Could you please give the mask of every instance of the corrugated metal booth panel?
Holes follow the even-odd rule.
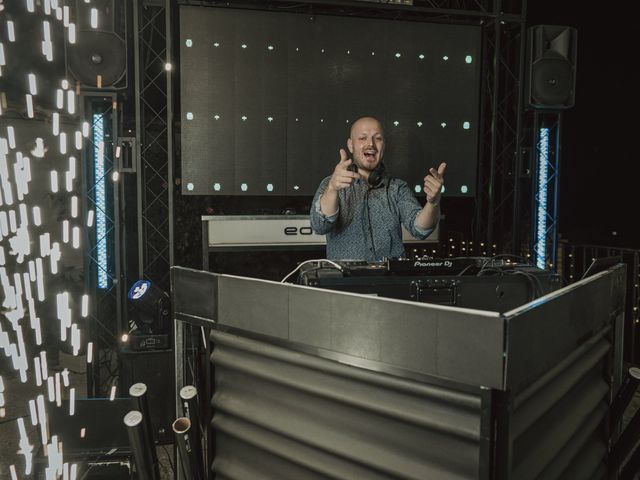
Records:
[[[215,459],[212,466],[217,478],[230,479],[414,479],[439,479],[486,478],[489,441],[487,434],[490,409],[487,390],[431,385],[296,352],[260,341],[213,330],[211,336],[214,346],[211,358],[215,372],[213,429],[215,433]]]
[[[611,345],[604,335],[598,335],[537,382],[514,398],[514,409],[511,416],[512,460],[512,473],[509,477],[516,480],[551,479],[589,479],[594,472],[600,471],[604,473],[604,465],[600,465],[605,457],[606,447],[606,437],[602,422],[607,413],[610,389],[607,379],[609,356]]]

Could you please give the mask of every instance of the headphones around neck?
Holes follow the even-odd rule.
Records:
[[[381,161],[369,175],[368,178],[368,182],[371,187],[375,188],[379,187],[382,183],[385,170],[384,164]]]
[[[373,171],[369,173],[368,179],[368,183],[372,188],[376,188],[380,186],[383,180],[385,169],[384,163],[380,162]],[[352,162],[346,169],[353,172],[358,172],[358,168],[355,162],[351,156]]]

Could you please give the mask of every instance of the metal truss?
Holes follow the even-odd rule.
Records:
[[[179,5],[216,6],[223,6],[237,8],[264,9],[269,10],[285,10],[289,12],[300,12],[314,14],[332,14],[378,18],[408,19],[460,23],[482,23],[484,19],[494,16],[496,11],[500,11],[504,16],[512,13],[511,6],[516,5],[515,12],[519,12],[520,1],[508,2],[485,0],[414,0],[412,5],[391,2],[383,0],[231,0],[223,3],[216,0],[176,0]],[[495,6],[500,3],[500,7]]]
[[[123,237],[122,215],[124,187],[112,178],[113,173],[131,171],[118,164],[114,154],[119,132],[118,94],[113,92],[84,92],[82,117],[91,124],[91,132],[100,131],[99,123],[104,125],[104,169],[99,176],[94,169],[95,142],[92,136],[88,139],[84,153],[84,190],[86,197],[84,212],[86,218],[89,210],[93,210],[95,221],[101,215],[105,223],[99,234],[97,226],[86,229],[85,281],[92,303],[87,324],[88,341],[92,344],[92,362],[87,364],[87,391],[89,396],[100,397],[108,396],[117,383],[119,375],[117,353],[121,334],[128,332],[129,328],[124,316],[127,285],[123,285],[126,251],[126,241]],[[135,143],[136,153],[138,224],[138,276],[147,278],[167,290],[169,286],[169,267],[173,262],[172,166],[171,89],[170,75],[164,67],[169,60],[166,46],[170,44],[168,13],[164,0],[143,2],[134,0],[135,71],[136,91],[136,123],[138,136]],[[108,251],[106,265],[101,255],[101,249]],[[104,195],[105,202],[95,201],[100,195]]]
[[[523,221],[520,215],[520,185],[518,179],[522,161],[521,136],[523,111],[521,88],[524,66],[525,26],[524,5],[521,9],[513,8],[514,14],[504,15],[501,2],[495,2],[496,13],[489,24],[484,25],[482,107],[482,126],[478,175],[478,193],[475,223],[475,240],[477,245],[484,242],[494,251],[520,253],[520,229]]]
[[[134,0],[135,96],[136,100],[137,160],[138,181],[137,190],[138,224],[138,277],[149,279],[165,290],[169,290],[169,268],[173,263],[173,167],[171,71],[165,68],[170,61],[171,44],[170,1],[150,1]]]
[[[104,360],[115,347],[122,322],[120,275],[120,252],[119,183],[112,181],[112,175],[116,170],[114,159],[114,134],[117,130],[117,117],[114,110],[115,94],[103,93],[82,93],[82,115],[91,126],[92,135],[86,140],[83,158],[85,188],[84,219],[90,210],[94,212],[94,226],[86,230],[87,239],[85,253],[85,283],[92,302],[87,324],[88,341],[92,344],[93,361],[87,364],[87,391],[90,396],[105,396],[114,382],[113,375],[104,369]],[[103,153],[103,172],[97,172],[95,168],[95,156],[98,149]],[[96,144],[97,137],[104,140],[102,146]]]

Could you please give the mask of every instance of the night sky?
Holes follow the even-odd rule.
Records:
[[[575,107],[565,112],[563,129],[561,167],[559,232],[572,243],[586,242],[640,248],[640,217],[637,212],[640,171],[637,142],[640,137],[637,132],[638,84],[637,49],[638,45],[636,19],[628,12],[614,12],[602,4],[576,1],[562,2],[542,0],[530,2],[527,18],[528,25],[563,25],[576,27],[578,31],[578,53]]]

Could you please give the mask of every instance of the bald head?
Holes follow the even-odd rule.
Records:
[[[370,117],[362,117],[355,121],[352,126],[350,132],[350,136],[347,141],[347,145],[360,172],[366,177],[382,160],[384,149],[384,135],[381,123],[376,118]]]
[[[367,126],[370,124],[376,124],[378,130],[383,137],[384,134],[381,122],[377,119],[373,117],[369,117],[365,116],[358,119],[352,124],[350,131],[350,136],[352,139],[354,135],[354,131],[356,131],[363,128],[363,126]]]

